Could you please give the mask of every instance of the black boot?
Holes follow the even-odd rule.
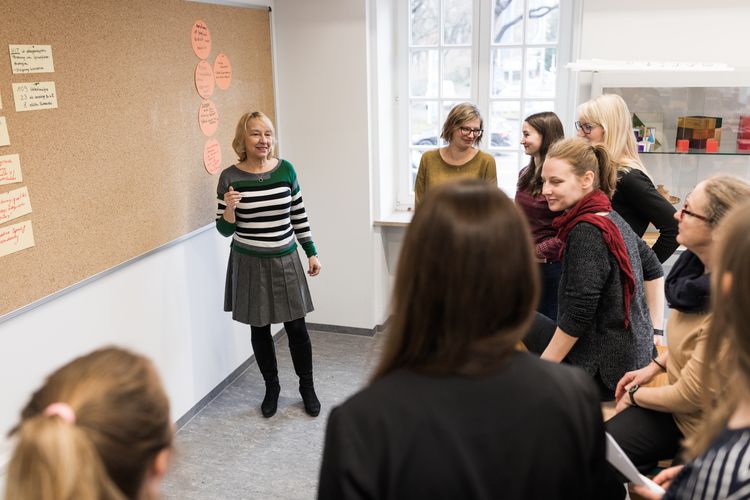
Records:
[[[274,384],[266,384],[266,391],[265,396],[261,405],[261,411],[264,418],[269,418],[275,414],[277,410],[278,400],[280,392],[280,386],[278,381]]]
[[[264,417],[268,418],[274,415],[277,410],[278,400],[280,389],[274,343],[270,331],[270,325],[263,327],[259,327],[251,326],[251,342],[253,349],[255,358],[266,385],[266,392],[261,407],[261,411]]]
[[[321,406],[314,389],[312,369],[312,352],[310,340],[306,342],[289,346],[295,370],[300,380],[299,390],[302,397],[306,413],[314,417],[319,415]]]

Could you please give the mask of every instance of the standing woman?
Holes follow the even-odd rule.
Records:
[[[452,108],[443,126],[440,137],[449,144],[445,147],[425,152],[421,158],[415,185],[415,207],[419,206],[426,192],[433,187],[442,183],[463,178],[478,178],[497,186],[496,164],[493,156],[478,150],[483,134],[483,121],[478,108],[470,103],[461,103]]]
[[[515,202],[523,211],[527,217],[535,245],[535,254],[540,266],[542,289],[537,311],[553,320],[557,318],[557,298],[561,269],[559,255],[562,244],[557,237],[557,231],[552,225],[552,220],[562,213],[550,211],[546,198],[542,194],[541,170],[549,147],[555,142],[564,138],[563,126],[556,114],[552,112],[543,112],[529,115],[523,123],[521,143],[526,154],[530,156],[530,162],[519,174]]]
[[[632,231],[628,225],[612,208],[610,201],[616,182],[615,167],[609,160],[606,147],[600,144],[593,146],[580,139],[568,139],[555,143],[549,150],[542,171],[544,183],[543,192],[552,211],[565,211],[554,223],[564,247],[559,295],[558,326],[541,357],[558,363],[565,359],[587,371],[598,382],[603,400],[614,400],[614,391],[619,380],[628,371],[643,367],[651,361],[654,350],[652,321],[649,310],[663,314],[663,270],[651,249]]]
[[[320,403],[314,391],[311,344],[304,317],[313,307],[305,275],[298,256],[296,239],[302,246],[308,258],[308,275],[317,276],[321,269],[304,206],[295,170],[290,162],[274,157],[274,128],[269,118],[261,112],[245,113],[239,120],[232,145],[240,161],[221,172],[217,188],[218,204],[216,227],[223,236],[233,236],[225,286],[225,311],[231,311],[234,320],[251,325],[251,344],[267,389],[260,409],[266,419],[276,413],[280,390],[274,344],[270,329],[271,323],[284,323],[295,371],[300,379],[299,389],[307,413],[314,417],[320,413]]]
[[[642,238],[650,222],[656,227],[660,234],[652,248],[661,263],[665,262],[677,248],[677,224],[674,218],[675,209],[656,189],[637,153],[635,138],[632,129],[632,118],[626,103],[618,94],[604,94],[578,106],[578,120],[575,125],[579,136],[594,144],[605,144],[613,161],[617,167],[617,187],[612,200],[612,207],[631,227],[638,236]],[[656,326],[661,329],[661,320]]]

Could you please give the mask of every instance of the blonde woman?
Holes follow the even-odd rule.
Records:
[[[447,142],[447,146],[434,150],[425,152],[422,156],[415,184],[415,206],[419,206],[426,192],[433,187],[446,182],[463,178],[475,178],[483,180],[496,186],[497,182],[496,166],[494,157],[477,149],[484,135],[483,120],[478,108],[470,103],[461,103],[452,108],[443,126],[440,137]]]
[[[696,438],[703,410],[702,402],[705,385],[701,379],[701,369],[708,358],[705,353],[712,317],[710,310],[710,278],[716,265],[717,229],[724,217],[731,209],[750,197],[750,185],[739,179],[728,176],[716,176],[699,183],[686,199],[685,205],[676,215],[679,225],[678,242],[687,248],[675,263],[666,279],[665,290],[669,310],[668,350],[643,368],[626,373],[616,388],[617,414],[607,422],[607,428],[633,462],[645,471],[661,460],[674,458],[679,452],[683,440]],[[656,387],[642,387],[665,370],[668,376],[668,384]]]
[[[265,384],[265,395],[260,407],[263,417],[268,418],[276,414],[280,390],[274,343],[269,325],[283,322],[295,371],[299,378],[299,390],[307,415],[318,416],[321,406],[314,389],[313,378],[312,348],[304,317],[314,309],[304,271],[297,252],[297,241],[301,245],[308,259],[307,274],[316,277],[321,270],[295,169],[289,161],[274,157],[275,131],[270,119],[261,112],[245,113],[238,122],[232,145],[240,161],[221,172],[217,188],[218,207],[216,214],[216,226],[221,235],[233,237],[226,278],[224,310],[232,312],[233,320],[250,325],[253,352]]]
[[[575,124],[578,136],[594,144],[605,144],[617,169],[617,185],[612,201],[612,206],[629,225],[638,236],[643,237],[650,222],[656,227],[660,234],[652,249],[662,264],[679,247],[676,240],[677,224],[673,217],[676,209],[663,197],[659,194],[638,155],[634,135],[632,131],[632,118],[626,103],[618,94],[604,94],[578,106],[578,120]]]
[[[747,473],[747,466],[750,459],[750,330],[750,215],[750,204],[745,203],[731,212],[718,228],[718,246],[711,275],[713,320],[708,329],[703,366],[700,375],[701,383],[716,391],[703,391],[703,403],[706,411],[699,430],[689,442],[686,458],[693,460],[683,467],[678,466],[667,469],[654,478],[657,483],[668,489],[663,499],[737,499],[750,497],[750,477]],[[637,492],[645,498],[658,499],[659,495],[637,488]]]
[[[52,373],[33,395],[21,414],[21,422],[10,432],[17,442],[7,470],[5,499],[10,500],[136,500],[158,498],[159,482],[166,472],[173,438],[168,401],[154,366],[146,358],[118,348],[105,348],[76,359]]]

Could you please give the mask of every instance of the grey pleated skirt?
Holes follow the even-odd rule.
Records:
[[[314,309],[305,274],[296,251],[280,257],[256,257],[231,250],[226,277],[224,311],[231,311],[234,320],[254,326],[264,326],[270,324],[277,324],[301,318]]]

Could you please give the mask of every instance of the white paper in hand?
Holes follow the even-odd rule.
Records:
[[[633,484],[644,486],[653,492],[657,493],[664,494],[665,490],[648,478],[639,473],[639,472],[632,462],[609,433],[606,433],[607,442],[606,453],[607,460],[611,464]]]

